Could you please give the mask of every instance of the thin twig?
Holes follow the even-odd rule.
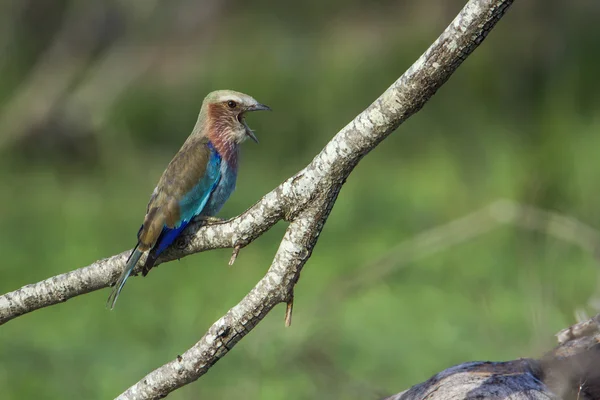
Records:
[[[235,246],[233,249],[231,257],[228,264],[229,266],[233,266],[236,260],[238,255],[241,248],[241,246]]]
[[[293,293],[290,298],[286,303],[285,323],[285,327],[290,327],[292,322],[293,302],[294,302]]]

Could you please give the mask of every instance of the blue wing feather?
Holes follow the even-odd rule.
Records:
[[[166,227],[164,227],[155,246],[155,250],[153,250],[157,256],[166,250],[166,248],[172,244],[189,223],[189,221],[185,221],[178,227],[173,229]]]
[[[205,175],[196,186],[181,199],[179,203],[181,215],[177,225],[173,228],[170,228],[165,225],[155,245],[150,252],[145,264],[145,271],[149,270],[154,264],[159,255],[167,249],[177,238],[194,217],[202,213],[212,193],[219,183],[221,176],[221,157],[209,142],[211,154]]]

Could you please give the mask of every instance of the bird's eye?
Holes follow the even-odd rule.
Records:
[[[231,100],[227,102],[228,107],[232,109],[234,109],[237,105],[238,104],[234,101]]]

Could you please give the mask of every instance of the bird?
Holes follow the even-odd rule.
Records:
[[[148,253],[144,267],[146,271],[152,267],[160,254],[170,246],[192,220],[202,219],[210,221],[218,213],[235,189],[238,167],[240,144],[249,138],[258,144],[258,139],[245,121],[246,112],[266,110],[271,111],[270,107],[260,103],[249,95],[230,90],[218,90],[210,93],[205,97],[196,123],[190,135],[164,171],[150,197],[143,223],[138,232],[136,245],[129,256],[123,271],[115,284],[107,301],[107,307],[113,309],[124,285],[144,253]]]

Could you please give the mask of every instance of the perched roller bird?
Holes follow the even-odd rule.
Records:
[[[220,90],[208,94],[204,100],[194,129],[179,151],[171,161],[161,177],[150,198],[143,224],[138,233],[138,242],[128,259],[125,268],[112,290],[107,303],[112,310],[126,281],[144,253],[149,252],[144,266],[146,270],[152,267],[161,253],[174,242],[188,224],[194,219],[209,219],[217,214],[235,189],[238,168],[239,146],[248,137],[258,143],[257,138],[245,122],[244,117],[246,112],[271,109],[245,94],[228,90]]]

